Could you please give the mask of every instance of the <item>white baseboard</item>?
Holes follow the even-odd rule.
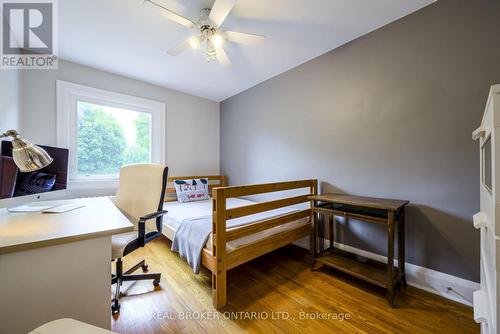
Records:
[[[480,284],[476,282],[471,281],[427,268],[412,264],[406,262],[405,267],[407,282],[410,285],[415,287],[441,296],[446,298],[469,306],[473,306],[473,292],[480,289]],[[364,257],[384,263],[387,263],[387,257],[382,255],[370,252],[336,242],[335,247]],[[307,238],[293,243],[303,248],[309,249],[309,242]],[[329,241],[325,239],[325,247],[328,247]],[[397,265],[397,259],[393,262]]]

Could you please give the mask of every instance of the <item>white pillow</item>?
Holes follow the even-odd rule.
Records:
[[[209,196],[208,179],[202,178],[203,179],[179,180],[174,180],[174,185],[176,190],[177,200],[178,202],[182,203],[195,201],[206,200],[210,198]]]

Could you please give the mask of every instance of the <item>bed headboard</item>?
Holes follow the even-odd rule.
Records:
[[[209,176],[172,176],[167,178],[167,187],[166,191],[165,202],[169,202],[177,200],[175,188],[173,184],[173,180],[181,180],[194,179],[207,178],[209,181],[209,194],[212,195],[212,189],[216,187],[223,187],[227,186],[227,180],[226,176],[222,175],[213,175]]]

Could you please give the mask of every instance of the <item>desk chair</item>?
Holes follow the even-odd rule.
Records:
[[[122,258],[151,241],[161,236],[162,228],[162,218],[168,211],[162,211],[167,181],[168,167],[155,164],[137,164],[126,166],[120,169],[119,184],[115,199],[115,204],[134,225],[135,231],[112,236],[112,261],[116,261],[116,274],[112,275],[111,283],[117,285],[112,303],[112,313],[119,313],[120,307],[119,301],[120,289],[123,281],[148,280],[152,279],[155,287],[160,284],[161,273],[147,273],[148,267],[144,259],[123,273]],[[141,267],[143,274],[132,274]],[[151,224],[153,219],[157,224]]]

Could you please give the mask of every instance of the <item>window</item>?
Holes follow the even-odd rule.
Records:
[[[58,146],[70,148],[70,156],[69,179],[73,187],[84,186],[114,186],[118,178],[118,173],[121,166],[134,163],[164,163],[165,107],[162,103],[74,84],[61,81],[57,81],[57,90],[58,107],[57,114]]]

